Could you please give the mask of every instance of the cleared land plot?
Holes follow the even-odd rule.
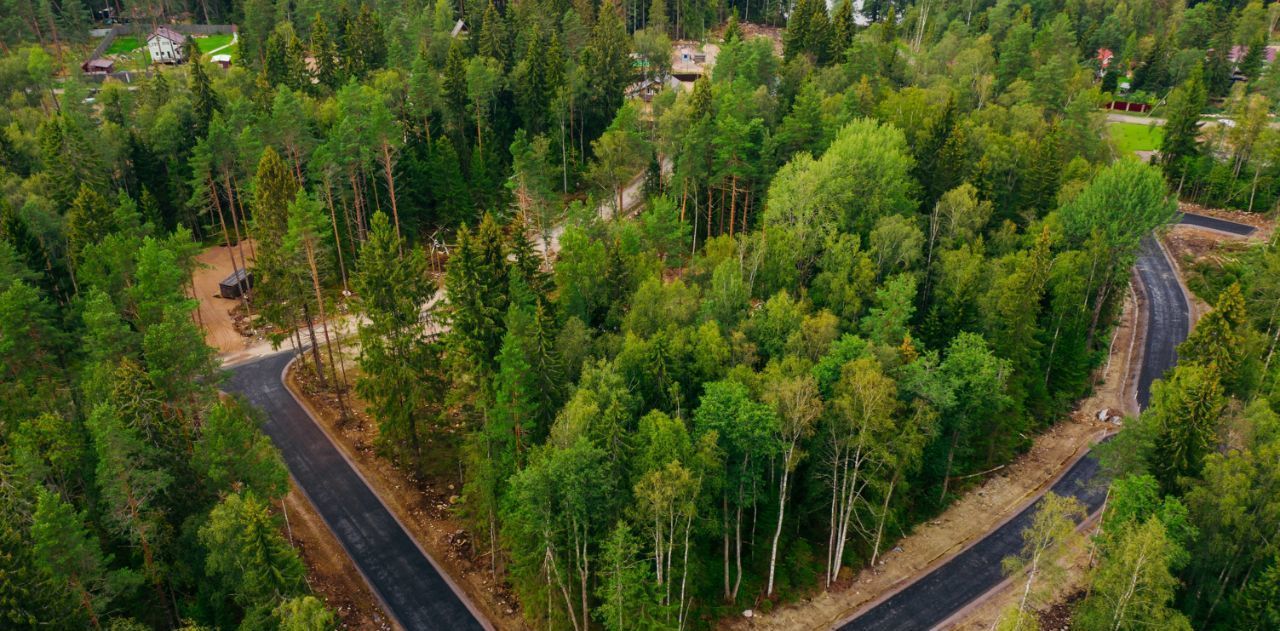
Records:
[[[113,40],[111,44],[104,52],[105,55],[119,55],[129,53],[144,46],[142,42],[137,36],[120,36]]]
[[[193,39],[198,49],[203,54],[220,48],[230,43],[233,38],[233,34],[214,34],[195,38]]]
[[[1114,122],[1108,125],[1109,134],[1119,153],[1123,155],[1139,151],[1153,151],[1158,149],[1163,139],[1163,127],[1133,123]]]

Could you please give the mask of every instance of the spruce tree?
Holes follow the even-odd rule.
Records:
[[[212,119],[215,112],[220,112],[222,108],[220,102],[202,62],[198,56],[191,61],[190,89],[192,94],[193,110],[195,116],[196,136],[202,136],[207,132],[208,122]]]
[[[359,270],[354,280],[354,287],[359,298],[358,307],[365,319],[359,326],[361,347],[358,363],[361,369],[356,384],[357,391],[369,404],[369,410],[378,425],[378,447],[386,453],[409,460],[417,470],[422,468],[422,446],[427,427],[444,396],[438,346],[424,341],[426,326],[434,323],[434,313],[424,318],[421,312],[435,294],[435,287],[427,275],[427,264],[420,249],[406,247],[396,235],[386,215],[380,212],[373,216],[368,240],[362,245]]]
[[[491,0],[483,13],[483,20],[479,33],[479,43],[478,50],[480,55],[489,57],[498,60],[506,68],[510,66],[511,60],[509,41],[511,41],[501,14]]]
[[[1239,72],[1245,76],[1250,82],[1255,81],[1259,78],[1261,70],[1265,61],[1266,45],[1265,39],[1259,39],[1249,45],[1246,53],[1239,63]]]
[[[487,382],[496,371],[496,357],[501,348],[505,331],[503,322],[508,306],[506,253],[501,229],[491,215],[486,214],[474,232],[465,227],[458,233],[457,244],[450,258],[445,281],[448,303],[448,315],[451,327],[448,344],[466,381],[482,391],[489,386]]]
[[[1167,120],[1160,149],[1160,160],[1167,178],[1177,182],[1180,189],[1188,170],[1201,154],[1202,150],[1199,140],[1201,115],[1207,104],[1208,95],[1205,87],[1201,68],[1197,66],[1183,84],[1173,91],[1169,98],[1167,108]]]
[[[39,493],[31,525],[32,552],[37,569],[47,576],[64,601],[60,604],[68,612],[75,611],[80,614],[80,625],[87,623],[95,628],[100,628],[114,596],[137,582],[137,577],[127,572],[109,570],[113,558],[103,553],[98,540],[86,525],[84,516],[76,512],[74,507],[53,493],[42,489]]]

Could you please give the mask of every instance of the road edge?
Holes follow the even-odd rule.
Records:
[[[1024,495],[1024,499],[1007,515],[987,530],[960,543],[949,552],[938,556],[908,579],[904,579],[876,598],[861,605],[853,613],[834,622],[831,628],[838,629],[878,606],[928,576],[941,567],[984,540],[994,532],[1021,514],[1038,500],[1061,479],[1081,460],[1092,452],[1092,447],[1112,434],[1112,430],[1100,430],[1086,448],[1075,453],[1060,466],[1059,470],[1055,475]],[[985,593],[967,604],[966,608],[988,595]]]
[[[288,382],[287,375],[289,370],[296,362],[299,357],[295,356],[286,363],[280,372],[280,381],[284,388],[307,415],[309,420],[321,431],[332,446],[392,518],[400,529],[441,577],[485,631],[496,631],[495,627],[479,610],[465,591],[460,588],[449,573],[428,553],[377,491],[343,447],[317,418],[312,406],[295,392]],[[388,614],[403,629],[405,627],[396,615],[387,605],[384,599],[352,557],[353,564],[365,580]],[[350,552],[339,538],[339,542],[351,557]],[[321,515],[327,526],[332,530],[332,525]]]
[[[1010,586],[1014,576],[1009,576],[933,627],[934,631],[949,629],[962,622],[965,617]],[[1161,253],[1173,271],[1187,308],[1188,318],[1188,327],[1187,336],[1191,334],[1198,319],[1194,317],[1195,310],[1189,289],[1186,285],[1183,271],[1163,242],[1162,235],[1157,231],[1151,235]],[[1135,338],[1130,342],[1136,341],[1139,320],[1144,336],[1149,327],[1151,315],[1149,309],[1141,309],[1134,326]],[[1082,532],[1089,526],[1099,521],[1106,504],[1105,500],[1099,509],[1085,518],[1077,528],[1076,532]],[[1135,268],[1131,273],[1131,290],[1135,282],[1140,289],[1141,299],[1145,302],[1150,300],[1146,285]],[[1140,367],[1145,353],[1145,346],[1130,350],[1128,371],[1132,371],[1135,365]],[[1132,387],[1132,399],[1138,414],[1142,411],[1137,399],[1138,382],[1141,377],[1141,369],[1126,389]],[[1102,440],[1119,432],[1119,428],[1112,430],[1105,430]],[[988,534],[1004,524],[1004,522],[990,530]],[[1127,392],[1121,392],[1127,401]],[[1134,350],[1138,352],[1135,362]],[[1225,234],[1231,234],[1224,231],[1215,231]]]

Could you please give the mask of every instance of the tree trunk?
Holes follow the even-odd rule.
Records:
[[[958,429],[953,432],[953,438],[948,452],[947,463],[944,474],[942,489],[939,499],[940,504],[944,501],[948,489],[948,485],[953,462],[954,454],[958,442],[959,432]]]
[[[730,540],[728,520],[728,511],[727,494],[722,493],[722,531],[723,553],[723,583],[724,597],[726,601],[730,600],[731,593],[730,580]]]
[[[322,388],[327,387],[326,381],[321,360],[318,342],[314,328],[314,322],[310,312],[309,306],[304,300],[303,305],[304,316],[311,342],[311,350],[316,369],[315,373],[320,382]]]
[[[312,282],[329,359],[333,380],[334,391],[337,397],[339,407],[340,421],[345,421],[347,417],[346,405],[343,399],[342,389],[339,378],[337,365],[334,360],[332,343],[328,329],[328,325],[314,252],[314,245],[310,238],[304,241],[304,246],[311,274]]]
[[[894,476],[891,480],[890,485],[885,497],[877,527],[875,539],[873,547],[873,555],[871,559],[871,566],[874,567],[877,561],[881,545],[884,526],[887,519],[889,506],[891,499],[898,477],[896,471]]]
[[[766,594],[769,598],[773,595],[777,552],[783,525],[789,477],[789,465],[796,446],[793,442],[786,451],[783,464],[783,472],[780,485],[779,500],[779,512],[774,535],[772,540]]]
[[[387,182],[397,239],[401,243],[403,243],[401,234],[396,195],[393,172],[392,158],[388,142],[384,141],[382,145],[383,161],[384,171]],[[400,248],[400,253],[403,254],[402,244]]]
[[[337,254],[343,288],[344,292],[349,292],[347,272],[345,268],[344,256],[342,250],[342,244],[340,239],[335,207],[334,207],[331,188],[328,178],[325,179],[324,188],[328,207],[331,217],[331,223],[335,241],[335,249]]]
[[[736,218],[737,174],[735,174],[732,179],[731,185],[730,200],[729,236],[734,236],[734,230]]]
[[[211,179],[209,179],[210,193],[215,205],[223,235],[224,241],[227,245],[228,254],[234,273],[238,275],[241,269],[248,269],[242,266],[237,266],[235,255],[235,250],[231,245],[226,223],[219,199],[216,187]],[[247,317],[252,321],[252,312],[247,300],[247,272],[245,278],[241,279],[238,285],[240,289],[239,301],[246,310]],[[241,253],[243,263],[243,250]]]

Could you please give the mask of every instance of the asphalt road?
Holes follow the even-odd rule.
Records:
[[[1188,225],[1216,230],[1238,236],[1247,236],[1256,231],[1255,227],[1207,216],[1187,213],[1181,216],[1180,223]]]
[[[839,627],[843,631],[879,631],[933,628],[1004,580],[1001,564],[1002,559],[1017,552],[1022,544],[1021,532],[1030,524],[1040,499],[973,545],[920,579]],[[1190,325],[1190,308],[1173,266],[1152,235],[1143,239],[1136,265],[1148,309],[1148,327],[1136,395],[1140,408],[1149,405],[1151,384],[1177,363],[1176,347],[1188,336]],[[1078,498],[1090,514],[1101,508],[1108,481],[1096,478],[1100,467],[1091,454],[1076,462],[1050,489],[1055,494]],[[1244,236],[1254,232],[1253,227],[1199,215],[1188,214],[1181,217],[1180,222]]]
[[[282,371],[293,356],[287,351],[231,368],[224,390],[244,396],[267,415],[264,430],[282,452],[287,468],[383,602],[384,609],[407,630],[460,630],[485,628],[452,583],[434,565],[281,382]]]

